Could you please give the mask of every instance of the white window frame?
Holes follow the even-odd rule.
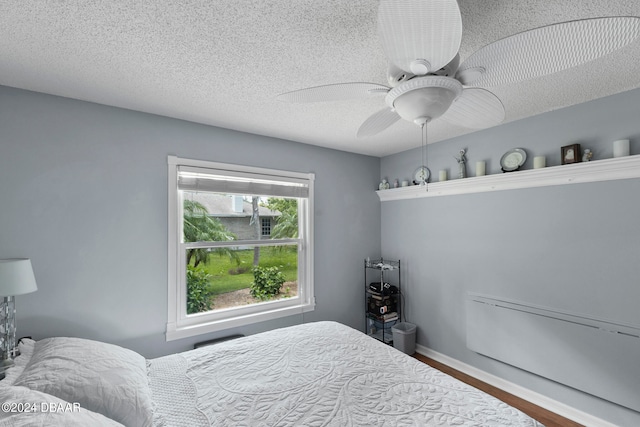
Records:
[[[314,174],[285,171],[181,158],[174,156],[168,156],[168,319],[166,329],[166,340],[169,341],[302,313],[314,310],[315,304],[313,274],[313,195]],[[239,173],[244,176],[267,177],[302,180],[308,183],[309,197],[299,205],[299,239],[283,239],[298,244],[298,297],[264,302],[246,306],[187,315],[186,310],[186,248],[199,246],[199,242],[182,243],[182,201],[178,187],[178,170],[180,166],[229,171],[231,175]],[[273,244],[282,244],[282,239]],[[255,242],[265,244],[264,240]]]

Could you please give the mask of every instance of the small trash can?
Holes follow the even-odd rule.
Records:
[[[393,344],[395,348],[409,355],[415,354],[415,347],[416,325],[409,323],[403,322],[405,323],[398,323],[392,327],[393,340]]]

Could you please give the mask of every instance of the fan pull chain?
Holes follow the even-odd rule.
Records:
[[[425,187],[425,191],[428,191],[427,185],[428,181],[428,177],[426,176],[427,162],[427,125],[428,121],[425,121],[422,125],[422,167],[424,168],[422,176],[422,183]]]

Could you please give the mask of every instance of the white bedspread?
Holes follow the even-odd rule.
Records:
[[[542,426],[526,415],[502,402],[357,331],[334,322],[318,322],[272,331],[149,361],[150,384],[156,409],[155,425],[178,426],[367,426]]]

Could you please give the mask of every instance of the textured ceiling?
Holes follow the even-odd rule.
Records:
[[[377,0],[162,0],[6,0],[0,1],[0,85],[4,85],[168,116],[211,125],[380,157],[420,146],[420,128],[402,120],[375,137],[355,138],[361,122],[384,106],[380,98],[312,104],[288,104],[274,100],[279,93],[318,85],[346,82],[368,82],[386,84],[386,62],[377,31]],[[612,54],[574,69],[524,82],[491,88],[506,107],[506,122],[640,87],[640,42],[636,42]],[[557,22],[600,16],[640,16],[640,1],[579,0],[459,0],[463,25],[461,60],[488,43],[522,31]],[[429,143],[450,138],[472,131],[436,120],[429,125]]]

